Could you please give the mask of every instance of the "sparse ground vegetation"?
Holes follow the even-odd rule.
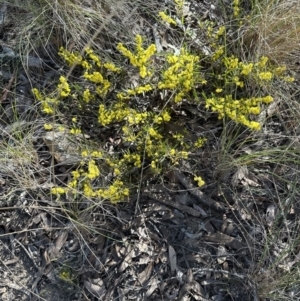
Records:
[[[0,271],[0,300],[164,300],[300,300],[299,278],[299,176],[300,172],[299,115],[299,79],[300,5],[298,1],[269,0],[257,1],[224,0],[203,2],[196,0],[147,1],[44,0],[0,1],[1,76],[0,117]]]

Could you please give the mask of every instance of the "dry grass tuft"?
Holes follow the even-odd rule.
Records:
[[[248,22],[242,29],[242,36],[241,47],[245,53],[255,57],[262,56],[267,56],[274,62],[278,64],[285,64],[289,70],[294,70],[299,67],[294,64],[298,61],[299,55],[300,29],[300,5],[299,1],[266,0],[264,1],[254,1],[253,9],[248,17]]]
[[[104,52],[111,52],[113,45],[120,41],[131,41],[133,37],[139,29],[139,25],[146,21],[143,16],[155,15],[163,4],[156,0],[152,0],[145,3],[142,1],[121,1],[117,0],[109,1],[88,0],[84,1],[72,0],[65,1],[43,0],[35,1],[27,0],[8,3],[8,13],[5,26],[18,26],[15,30],[17,34],[14,39],[9,38],[9,42],[19,49],[21,53],[26,54],[30,52],[39,52],[47,50],[51,45],[56,51],[62,46],[70,50],[74,50],[81,51],[85,46],[89,45]],[[2,4],[8,1],[0,0],[0,4]]]

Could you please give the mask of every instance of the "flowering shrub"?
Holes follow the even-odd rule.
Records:
[[[227,30],[225,26],[218,26],[210,22],[200,22],[199,31],[204,32],[210,47],[210,52],[196,53],[183,46],[178,52],[158,53],[154,44],[144,48],[143,36],[137,35],[135,39],[135,49],[130,50],[120,42],[116,48],[136,71],[139,77],[137,85],[131,86],[124,80],[130,76],[128,71],[110,62],[103,62],[91,48],[86,48],[83,55],[61,48],[59,54],[69,66],[77,66],[82,75],[82,87],[72,86],[65,77],[61,76],[58,83],[56,97],[50,98],[33,88],[34,97],[41,103],[41,111],[46,114],[54,114],[63,100],[77,106],[78,112],[88,113],[89,104],[98,107],[98,125],[104,130],[111,127],[118,128],[122,138],[123,152],[110,154],[93,149],[84,149],[81,154],[82,161],[79,167],[72,172],[72,180],[64,187],[56,187],[51,190],[54,195],[80,191],[87,197],[95,197],[116,202],[123,200],[130,195],[129,181],[135,170],[150,170],[153,175],[161,175],[165,168],[169,169],[179,164],[180,160],[187,159],[190,153],[201,147],[205,142],[205,137],[199,137],[197,141],[190,141],[184,136],[188,129],[183,128],[180,133],[167,131],[165,125],[176,120],[175,112],[183,103],[201,105],[217,113],[220,118],[229,118],[253,130],[259,130],[261,126],[252,116],[259,114],[263,105],[272,102],[272,96],[264,92],[269,84],[275,79],[290,81],[294,80],[286,75],[285,66],[273,66],[266,57],[260,57],[251,62],[246,62],[230,52],[227,42]],[[175,0],[176,16],[169,16],[165,11],[159,14],[163,23],[186,30],[184,17],[182,12],[184,1]],[[111,181],[102,188],[99,179],[102,175],[102,170],[110,169]],[[248,94],[247,84],[255,85],[261,95],[254,97]],[[233,0],[233,17],[240,16],[239,1]],[[203,186],[205,181],[198,175],[193,178],[199,186]],[[72,127],[70,134],[80,135],[81,129]],[[158,64],[154,60],[159,58],[164,64]],[[119,82],[123,83],[122,88],[116,88]],[[51,129],[51,125],[47,124],[45,130]],[[146,98],[151,101],[143,103]]]

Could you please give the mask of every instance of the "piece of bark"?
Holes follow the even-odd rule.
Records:
[[[149,197],[154,200],[177,209],[180,211],[183,211],[190,215],[194,216],[195,217],[199,217],[203,215],[198,211],[188,206],[179,203],[174,201],[168,193],[168,192],[162,189],[155,187],[152,191],[151,187],[147,187],[149,188],[144,189],[143,194]]]
[[[207,206],[214,209],[215,210],[223,213],[226,211],[223,205],[217,202],[208,196],[204,194],[201,190],[195,187],[191,182],[184,174],[177,170],[176,172],[175,170],[175,174],[179,181],[198,201]]]
[[[237,250],[241,249],[245,247],[245,245],[237,240],[235,238],[219,232],[215,232],[217,233],[210,234],[203,236],[203,240],[206,241],[223,245],[227,245],[226,246],[231,248]]]

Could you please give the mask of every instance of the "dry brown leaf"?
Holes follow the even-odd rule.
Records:
[[[241,181],[244,186],[247,186],[258,187],[259,185],[256,181],[252,180],[249,178],[245,178]]]
[[[31,287],[33,291],[36,289],[37,285],[41,279],[43,275],[47,274],[46,267],[50,265],[51,261],[51,260],[48,254],[47,250],[45,250],[42,254],[42,259],[38,272],[35,276],[35,279]]]
[[[68,235],[68,232],[66,231],[61,231],[59,235],[55,242],[55,246],[59,251],[65,243],[67,239]]]
[[[205,294],[204,289],[202,287],[197,281],[193,280],[190,287],[190,294],[195,298],[193,299],[199,300],[203,300],[203,298],[202,298]]]
[[[177,258],[176,253],[174,249],[170,244],[168,250],[169,256],[169,260],[171,272],[172,272],[176,271],[177,267]]]
[[[277,208],[275,204],[270,204],[272,205],[269,205],[266,211],[266,218],[269,225],[270,226],[272,225],[275,219],[276,215]]]
[[[190,12],[190,3],[188,3],[184,2],[184,4],[182,8],[182,15],[186,17],[190,16],[191,14],[192,16],[192,12]]]
[[[159,283],[159,281],[157,277],[158,276],[154,277],[151,279],[149,281],[148,285],[150,286],[145,295],[147,296],[145,297],[150,297],[153,293],[158,287]]]
[[[153,267],[153,262],[152,262],[139,274],[138,275],[138,281],[143,285],[147,282],[150,277],[152,273]]]
[[[139,259],[138,264],[141,265],[148,264],[150,260],[151,260],[149,255],[145,255],[147,256],[141,256]]]
[[[203,208],[198,205],[194,204],[193,203],[193,208],[198,211],[199,211],[202,216],[203,217],[207,217],[208,215],[204,209],[201,209]]]
[[[125,292],[125,290],[118,287],[117,289],[118,293],[119,297],[118,295],[118,300],[122,301],[126,301]]]
[[[185,236],[189,238],[190,239],[197,239],[203,236],[204,235],[200,232],[192,233],[188,233],[190,232],[185,231]]]
[[[137,232],[140,238],[141,239],[147,240],[148,238],[148,233],[147,235],[145,227],[138,227]],[[138,247],[141,251],[141,252],[145,252],[147,250],[148,246],[148,245],[141,240],[140,239]]]
[[[101,300],[105,295],[107,290],[106,289],[102,280],[100,279],[93,279],[93,283],[89,281],[85,280],[84,283],[85,286],[88,291],[95,296]]]
[[[2,103],[7,99],[7,95],[8,93],[11,89],[13,83],[15,79],[15,76],[12,76],[9,81],[7,85],[3,88],[1,97],[0,98],[0,103]]]
[[[119,272],[123,272],[132,262],[132,258],[137,257],[140,253],[138,249],[135,249],[133,247],[125,257],[122,263],[119,268]],[[132,247],[128,246],[128,250]]]
[[[193,281],[193,273],[191,269],[188,269],[187,272],[186,279],[186,283],[189,283]]]
[[[50,246],[49,246],[48,250],[48,254],[51,260],[52,260],[58,257],[57,256],[62,247],[65,243],[67,239],[68,235],[68,232],[66,231],[62,231],[59,235],[54,244]]]
[[[218,255],[217,260],[219,264],[223,264],[227,259],[227,252],[225,247],[220,245],[219,247],[218,245],[217,257]]]
[[[204,290],[198,282],[194,280],[193,275],[193,273],[191,269],[188,269],[186,277],[186,283],[184,284],[180,290],[178,300],[185,300],[188,296],[189,295],[193,296],[194,299],[199,300],[203,300],[202,296],[203,297],[205,293]]]
[[[248,176],[248,171],[247,166],[239,166],[237,169],[237,170],[232,177],[231,184],[232,184],[234,188],[235,187],[239,184],[239,180],[240,181],[246,177]]]
[[[245,186],[249,186],[258,187],[259,185],[256,181],[256,179],[254,175],[248,171],[248,170],[247,166],[239,166],[237,170],[233,176],[232,175],[232,180],[231,182],[234,188],[235,187],[239,184],[239,182]]]
[[[52,225],[51,226],[51,222],[47,216],[47,213],[43,212],[45,213],[41,213],[40,216],[40,217],[43,222],[44,227],[45,225],[45,230],[49,231]]]

